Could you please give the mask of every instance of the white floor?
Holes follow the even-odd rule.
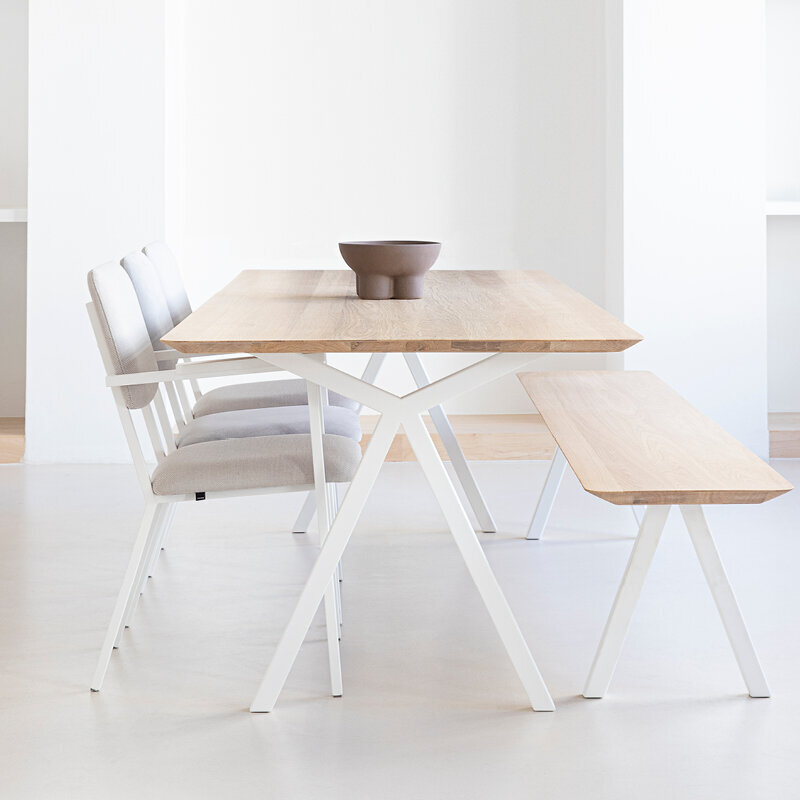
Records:
[[[579,694],[636,531],[632,515],[583,493],[572,476],[566,478],[545,540],[530,543],[522,538],[546,463],[478,463],[475,470],[502,530],[481,538],[558,706],[554,714],[532,712],[415,464],[387,464],[345,557],[344,698],[329,698],[322,625],[312,629],[274,714],[252,715],[246,711],[315,554],[314,537],[287,533],[301,502],[299,495],[196,503],[180,508],[173,535],[99,695],[88,692],[88,683],[136,528],[142,503],[130,468],[0,466],[0,798],[460,798],[682,798],[770,799],[800,797],[800,579],[800,491],[759,507],[713,508],[707,514],[775,696],[766,701],[748,698],[678,513],[671,516],[608,697],[587,701]],[[800,482],[800,462],[775,463],[795,483]]]

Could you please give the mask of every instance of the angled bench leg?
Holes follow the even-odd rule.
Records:
[[[600,698],[604,696],[613,675],[630,623],[634,610],[662,532],[671,506],[649,506],[646,512],[608,619],[583,692],[585,698]]]
[[[770,697],[770,691],[764,674],[713,539],[701,506],[680,506],[680,508],[695,550],[713,597],[750,696],[756,698]]]
[[[526,537],[527,539],[536,540],[540,539],[548,521],[567,463],[562,451],[556,446],[545,483],[539,497]]]

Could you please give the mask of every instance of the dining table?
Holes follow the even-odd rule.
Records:
[[[402,427],[441,509],[449,529],[534,710],[554,710],[553,701],[518,624],[483,551],[474,527],[425,425],[423,415],[431,412],[481,529],[494,530],[494,524],[441,405],[451,399],[529,366],[532,360],[543,353],[608,353],[625,351],[643,338],[607,311],[543,270],[432,270],[426,275],[424,297],[412,300],[362,300],[356,296],[354,274],[348,270],[247,269],[174,328],[162,341],[184,354],[249,354],[309,382],[309,410],[318,514],[322,514],[321,548],[251,705],[251,712],[272,712],[320,604],[327,591],[397,431]],[[381,415],[339,508],[325,488],[322,446],[324,427],[322,412],[326,390],[336,391]],[[418,387],[403,395],[373,384],[380,357],[388,353],[402,353]],[[423,353],[462,353],[480,357],[431,382],[418,355]],[[369,353],[374,367],[359,377],[327,361],[327,353]]]

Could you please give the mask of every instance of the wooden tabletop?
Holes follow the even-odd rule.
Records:
[[[583,487],[592,494],[618,505],[710,504],[715,503],[760,503],[789,491],[793,486],[771,467],[651,373],[615,371],[570,371],[546,373],[523,373],[518,376]]]
[[[355,275],[349,270],[246,270],[163,338],[165,343],[184,353],[364,352],[618,352],[638,343],[642,337],[603,309],[544,272],[515,270],[448,271],[435,269],[426,276],[425,297],[419,300],[360,300],[355,295]]]

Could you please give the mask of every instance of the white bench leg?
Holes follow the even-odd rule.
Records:
[[[646,512],[602,636],[583,693],[585,698],[600,698],[604,696],[613,675],[628,629],[639,596],[665,524],[671,506],[649,506]]]
[[[545,483],[539,497],[526,537],[527,539],[536,540],[540,539],[546,526],[566,467],[567,461],[560,448],[556,446]]]
[[[680,506],[681,511],[694,547],[721,618],[740,670],[751,698],[761,698],[770,697],[770,691],[764,674],[713,539],[701,506]]]
[[[450,422],[441,405],[429,409],[429,413],[451,462],[453,468],[474,513],[481,531],[489,533],[496,532],[496,525],[470,469]],[[417,353],[404,353],[404,358],[418,389],[430,384],[430,379]]]

